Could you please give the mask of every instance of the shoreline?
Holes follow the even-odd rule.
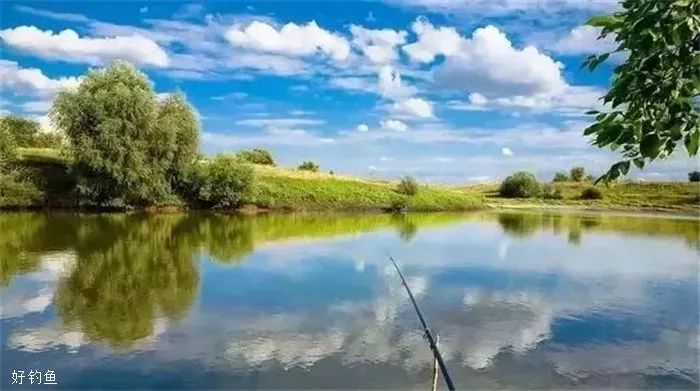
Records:
[[[367,209],[322,209],[264,208],[253,205],[247,205],[234,209],[213,209],[190,207],[186,205],[178,206],[173,205],[126,208],[102,207],[47,207],[41,206],[19,207],[0,207],[0,214],[41,212],[48,213],[103,214],[146,214],[151,215],[178,213],[197,213],[232,214],[244,216],[252,216],[270,214],[359,214],[372,215],[376,214],[401,215],[408,215],[416,213],[425,214],[494,212],[505,211],[553,213],[568,214],[581,214],[634,215],[648,217],[675,218],[694,220],[700,220],[700,212],[679,209],[667,208],[662,206],[654,207],[607,206],[565,205],[502,203],[491,203],[485,202],[481,207],[439,210],[408,210],[400,212],[373,208]]]

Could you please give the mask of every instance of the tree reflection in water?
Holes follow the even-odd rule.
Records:
[[[59,280],[54,303],[63,322],[70,327],[79,329],[94,341],[100,341],[112,347],[126,349],[154,334],[159,319],[170,322],[180,320],[188,313],[199,293],[200,267],[197,263],[200,253],[213,261],[228,265],[238,264],[263,243],[298,238],[318,238],[357,234],[387,228],[395,230],[402,240],[408,242],[417,236],[421,227],[451,224],[458,221],[496,221],[507,235],[517,238],[529,238],[540,232],[550,231],[556,235],[566,234],[571,242],[580,243],[588,232],[607,231],[646,235],[681,236],[691,247],[700,248],[700,225],[695,221],[603,215],[577,215],[542,213],[501,212],[466,214],[411,214],[404,216],[381,214],[352,215],[294,214],[275,214],[256,216],[223,215],[190,213],[184,214],[147,215],[131,214],[92,215],[16,213],[0,216],[0,286],[12,285],[15,276],[37,270],[42,254],[59,251],[74,254],[75,261],[68,273]]]

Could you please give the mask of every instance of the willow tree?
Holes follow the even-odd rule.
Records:
[[[602,99],[609,106],[609,110],[588,112],[595,115],[595,122],[585,130],[584,134],[594,136],[594,145],[620,150],[623,159],[613,165],[600,179],[611,180],[627,174],[631,163],[641,169],[649,162],[670,156],[682,144],[691,158],[697,155],[700,136],[700,0],[624,0],[620,2],[621,10],[610,15],[596,16],[587,21],[589,25],[602,28],[600,39],[610,35],[615,37],[617,48],[612,52],[589,56],[584,64],[591,70],[609,59],[611,54],[618,53],[628,56],[623,63],[615,67],[612,85]]]
[[[167,200],[172,196],[172,178],[182,165],[192,161],[198,147],[199,127],[194,111],[180,94],[170,96],[159,104],[148,77],[126,62],[115,62],[108,68],[91,70],[76,89],[62,90],[56,97],[51,113],[55,125],[67,135],[69,150],[74,159],[72,169],[76,177],[78,194],[83,200],[98,204],[121,203],[129,205],[153,204]]]

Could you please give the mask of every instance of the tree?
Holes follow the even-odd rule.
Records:
[[[187,170],[197,158],[200,136],[200,124],[195,110],[188,102],[182,93],[178,92],[169,95],[158,104],[158,113],[154,131],[162,141],[160,146],[154,145],[153,155],[161,157],[160,164],[166,167],[168,178],[173,186],[179,190],[183,184]]]
[[[615,68],[613,81],[610,90],[603,96],[603,102],[611,106],[606,112],[591,111],[595,116],[595,122],[585,130],[583,134],[594,136],[594,144],[601,148],[607,146],[614,150],[621,149],[622,160],[614,164],[599,180],[611,180],[627,174],[631,163],[640,169],[648,162],[670,156],[682,141],[690,158],[696,156],[700,139],[700,110],[697,99],[700,94],[700,13],[700,2],[691,0],[622,0],[621,11],[609,15],[593,17],[588,21],[589,25],[602,28],[599,39],[613,34],[618,45],[613,52],[589,56],[583,65],[592,70],[607,60],[612,53],[623,53],[627,55],[625,62]]]
[[[59,91],[50,114],[57,127],[65,132],[68,139],[68,148],[74,159],[72,170],[76,177],[78,194],[85,200],[99,204],[120,201],[129,205],[145,205],[167,200],[172,194],[171,179],[180,175],[184,166],[194,159],[198,143],[199,126],[193,110],[180,94],[171,95],[159,104],[150,82],[146,76],[129,64],[119,61],[107,68],[91,70],[76,89]]]
[[[276,163],[270,151],[263,149],[251,149],[247,150],[242,150],[236,153],[236,157],[245,162],[255,164],[276,166]]]
[[[700,171],[693,171],[689,173],[688,174],[688,180],[691,182],[700,182]]]
[[[565,173],[567,172],[556,172],[552,181],[555,182],[565,182],[569,180],[569,176]]]
[[[573,181],[580,182],[584,180],[585,178],[585,168],[583,167],[573,167],[570,171],[570,179]]]
[[[253,185],[253,179],[254,175],[252,167],[240,162],[236,157],[219,154],[208,166],[206,180],[202,190],[202,198],[217,207],[237,207],[251,194]]]
[[[15,147],[35,147],[34,142],[36,137],[40,132],[40,125],[37,121],[10,114],[11,115],[6,115],[0,118],[0,126],[3,130],[2,131],[9,133],[14,140]]]
[[[417,194],[419,190],[419,186],[415,178],[411,176],[402,176],[397,187],[397,192],[402,194],[411,196]]]
[[[540,187],[534,174],[526,171],[519,171],[507,177],[502,183],[499,189],[500,196],[508,198],[525,198],[537,196],[540,192]]]
[[[299,170],[318,172],[320,168],[318,164],[312,161],[304,161],[296,168]]]

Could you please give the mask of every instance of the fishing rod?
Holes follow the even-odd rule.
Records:
[[[445,363],[444,362],[435,340],[430,330],[427,325],[414,297],[410,289],[398,264],[391,255],[387,251],[387,255],[393,264],[401,280],[401,281],[407,292],[424,330],[425,335],[429,342],[430,348],[439,367],[449,390],[452,391],[455,389]]]

